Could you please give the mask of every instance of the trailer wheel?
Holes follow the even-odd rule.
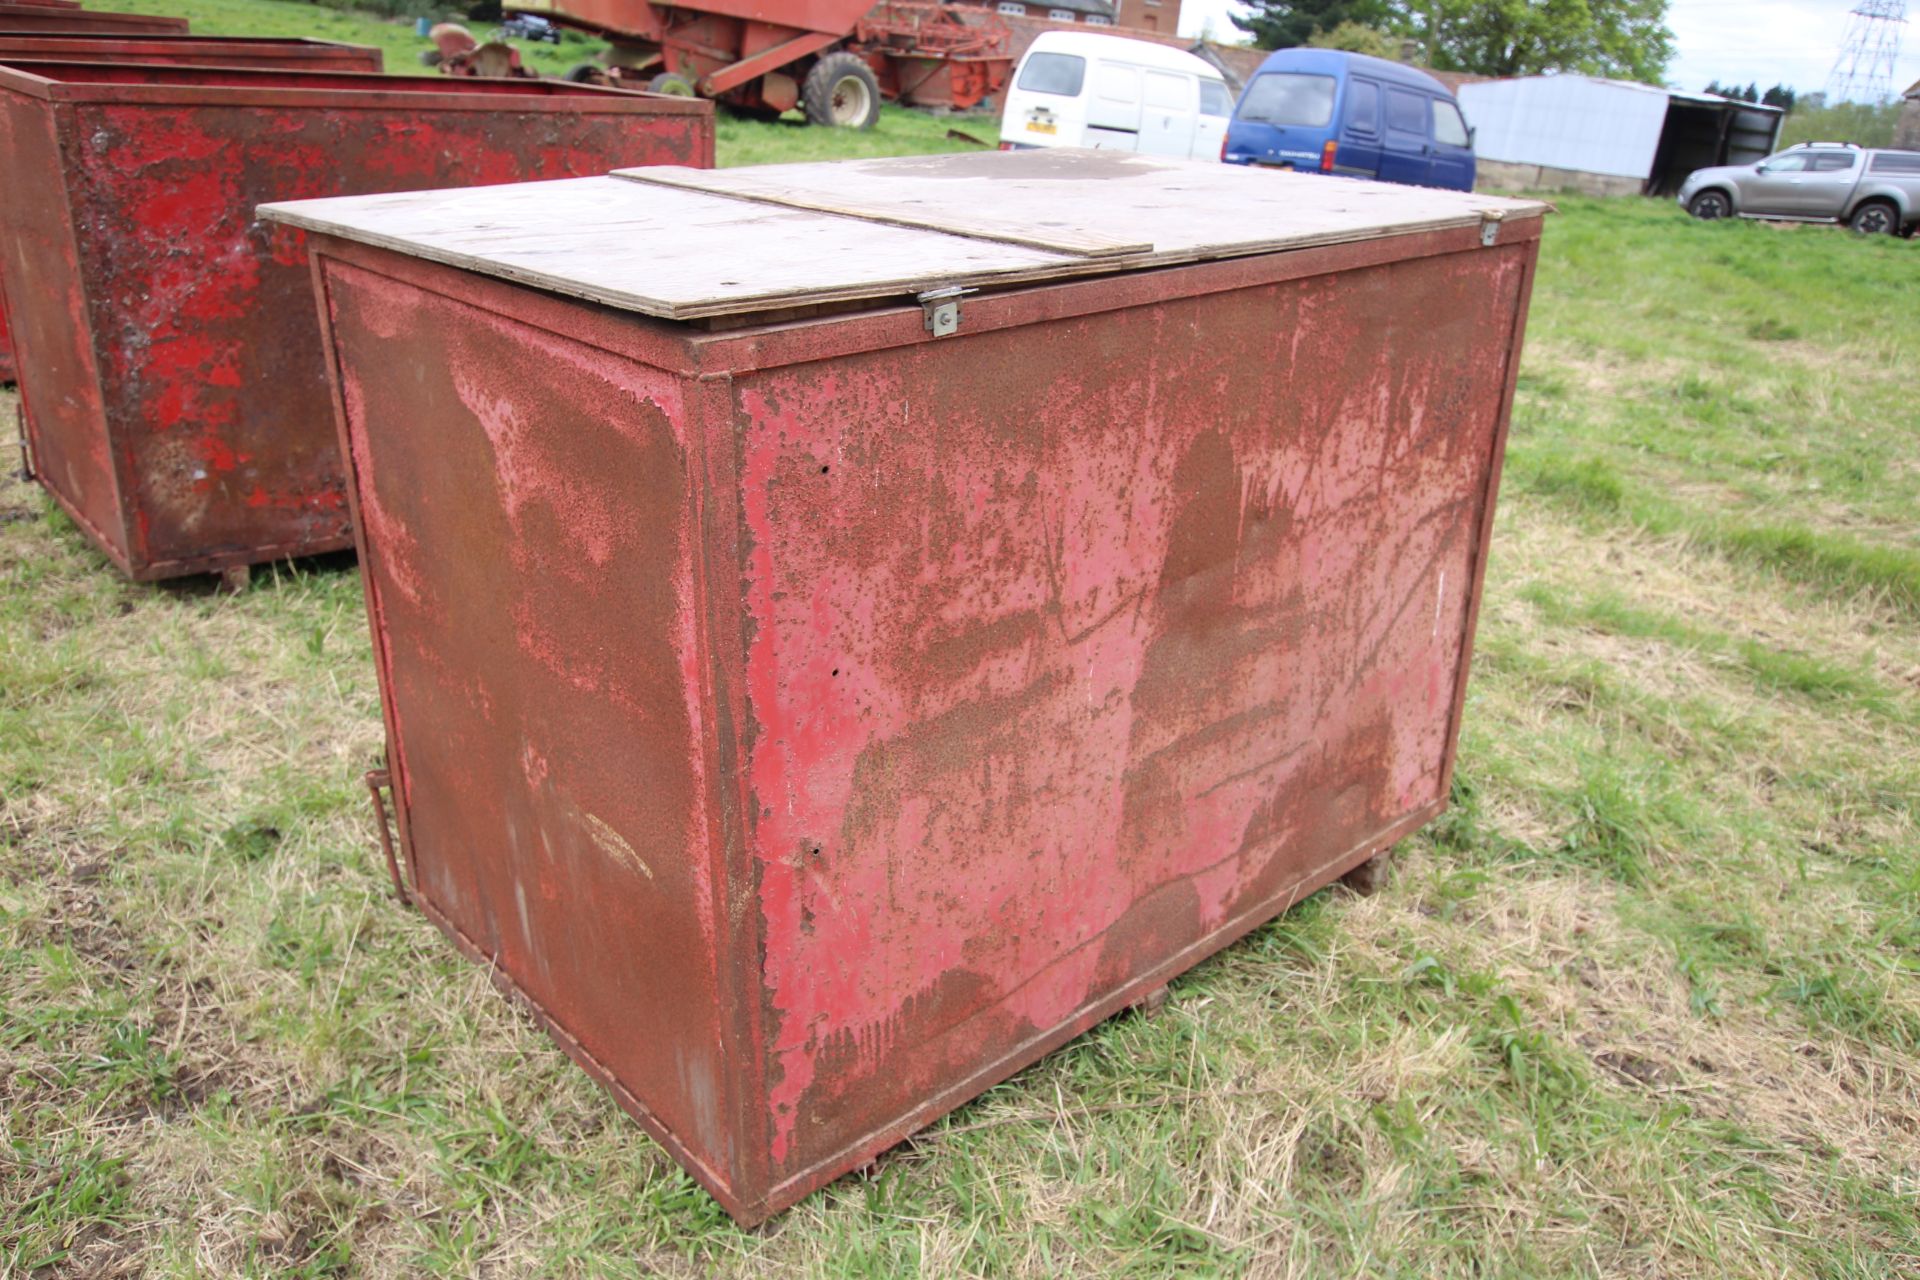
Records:
[[[813,124],[864,129],[871,128],[878,120],[881,100],[877,80],[868,64],[855,54],[839,51],[820,59],[806,75],[802,97],[806,117]]]
[[[647,85],[647,91],[651,93],[684,97],[696,97],[697,92],[691,79],[681,74],[669,72],[660,72],[650,79]]]
[[[602,86],[607,86],[609,81],[605,68],[595,63],[586,62],[575,65],[565,73],[564,79],[572,83]]]

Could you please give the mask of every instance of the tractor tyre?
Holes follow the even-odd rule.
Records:
[[[809,122],[818,125],[870,129],[879,119],[881,97],[876,77],[865,61],[853,53],[840,51],[821,58],[808,72],[803,86],[802,103]]]

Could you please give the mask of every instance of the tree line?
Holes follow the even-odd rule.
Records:
[[[1405,56],[1437,69],[1506,77],[1564,71],[1658,83],[1673,55],[1673,34],[1666,24],[1669,0],[1255,0],[1232,21],[1262,49],[1316,44],[1390,56]]]

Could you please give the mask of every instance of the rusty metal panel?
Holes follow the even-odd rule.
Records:
[[[189,66],[224,66],[313,71],[382,72],[383,54],[375,47],[304,38],[209,37],[173,35],[130,35],[90,33],[33,34],[0,34],[0,63],[18,61],[134,62]]]
[[[382,52],[374,47],[303,38],[198,37],[182,35],[131,35],[112,33],[65,32],[56,34],[0,34],[0,63],[16,60],[52,60],[134,62],[195,66],[271,67],[315,71],[379,72],[383,70]],[[0,303],[0,382],[12,382],[16,376],[5,306]],[[56,0],[32,0],[36,3],[53,5]]]
[[[343,478],[300,233],[255,221],[256,203],[300,197],[500,183],[599,172],[612,162],[712,164],[711,105],[551,82],[451,81],[316,72],[19,61],[0,68],[0,170],[12,176],[0,204],[6,290],[21,385],[42,480],[124,572],[143,580],[350,546]]]
[[[616,312],[361,244],[320,236],[314,268],[336,371],[403,840],[417,899],[743,1222],[776,1212],[1179,973],[1439,813],[1447,792],[1539,225],[1518,223],[1487,247],[1478,228],[1440,231],[1006,291],[969,300],[957,334],[935,338],[916,305],[715,332]]]
[[[0,3],[0,34],[15,33],[94,32],[128,34],[186,34],[190,26],[186,18],[99,11],[34,4]]]

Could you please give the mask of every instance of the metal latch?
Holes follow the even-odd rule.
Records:
[[[1490,247],[1496,244],[1500,222],[1497,218],[1485,218],[1482,223],[1480,233],[1480,242],[1483,247]]]
[[[971,287],[952,286],[919,293],[916,298],[922,306],[924,328],[935,338],[949,336],[958,331],[961,319],[959,299],[964,295],[977,291]]]

